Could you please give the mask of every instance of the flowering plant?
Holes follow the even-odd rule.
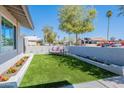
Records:
[[[17,67],[21,66],[24,62],[22,61],[18,61],[16,64]]]
[[[14,73],[18,70],[14,67],[10,67],[7,72],[7,73],[11,74],[9,73]]]
[[[0,81],[7,81],[9,78],[6,76],[4,76],[0,75]]]

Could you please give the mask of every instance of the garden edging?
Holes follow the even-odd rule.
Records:
[[[24,76],[25,72],[27,71],[28,67],[32,60],[33,56],[33,54],[29,54],[29,58],[28,59],[23,66],[16,75],[11,77],[9,80],[2,82],[0,82],[0,88],[15,88],[19,87],[19,85]],[[22,55],[24,56],[27,54]]]
[[[109,71],[119,75],[124,76],[124,66],[120,66],[116,65],[113,64],[109,65],[102,63],[97,62],[86,58],[80,57],[76,55],[72,54],[67,54],[69,55],[79,59],[83,61],[96,66]]]

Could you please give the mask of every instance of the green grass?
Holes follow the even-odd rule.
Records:
[[[74,84],[78,83],[91,81],[100,79],[113,76],[116,75],[112,73],[97,67],[86,63],[79,60],[75,58],[69,56],[65,56],[49,55],[35,55],[24,77],[20,85],[20,87],[50,87],[52,85],[56,85],[56,87],[58,83],[58,85],[65,84],[66,86],[66,82],[68,84]]]

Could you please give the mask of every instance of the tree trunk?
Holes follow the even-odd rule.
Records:
[[[78,45],[78,34],[76,32],[76,45]]]
[[[71,45],[70,34],[69,32],[69,47]]]
[[[108,26],[107,37],[107,42],[109,39],[109,28],[110,22],[110,18],[108,18]]]
[[[84,43],[83,41],[84,45],[85,46],[86,46],[85,37],[84,35]]]

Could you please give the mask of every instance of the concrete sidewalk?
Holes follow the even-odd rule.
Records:
[[[106,86],[105,86],[100,83],[96,81],[92,81],[92,82],[83,83],[79,84],[74,84],[73,87],[76,88],[106,88]]]
[[[124,88],[124,77],[120,76],[116,76],[118,77],[113,77],[105,79],[94,81],[85,83],[75,84],[72,86],[75,88]]]

